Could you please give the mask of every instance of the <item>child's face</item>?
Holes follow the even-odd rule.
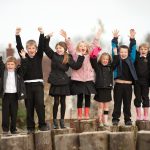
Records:
[[[37,50],[36,46],[32,45],[29,45],[27,48],[28,55],[31,57],[34,57],[37,51]]]
[[[7,70],[10,71],[14,71],[16,67],[16,64],[13,62],[7,62],[6,65]]]
[[[120,54],[119,52],[121,59],[126,59],[128,56],[128,49],[124,48],[120,48]]]
[[[60,55],[64,55],[65,50],[62,46],[58,45],[56,47],[56,52]]]
[[[147,56],[148,52],[148,48],[146,47],[141,47],[139,50],[140,55],[143,56]]]
[[[84,56],[87,52],[87,47],[85,43],[80,43],[78,48],[79,52],[81,52]]]
[[[109,61],[109,56],[105,55],[103,55],[101,59],[102,66],[103,65],[105,65],[103,66],[108,65]]]

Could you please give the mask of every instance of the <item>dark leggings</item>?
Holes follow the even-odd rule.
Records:
[[[66,101],[66,96],[62,95],[64,96],[54,96],[54,100],[53,111],[53,119],[56,119],[57,117],[57,115],[59,103],[61,104],[61,119],[64,119],[66,107],[66,103],[65,99]]]
[[[90,107],[90,101],[91,95],[87,95],[79,94],[77,96],[77,108],[82,108],[83,102],[83,98],[86,98],[85,99],[85,107]],[[83,97],[83,96],[84,96],[85,97]]]

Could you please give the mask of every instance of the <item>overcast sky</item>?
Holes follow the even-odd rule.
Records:
[[[137,32],[137,41],[140,42],[144,40],[145,36],[148,32],[150,33],[150,0],[89,0],[1,0],[0,9],[0,47],[6,47],[9,42],[13,44],[13,47],[15,47],[15,38],[14,36],[16,27],[22,27],[22,37],[24,44],[27,40],[32,38],[36,40],[38,39],[38,34],[37,27],[42,25],[46,33],[54,31],[55,35],[54,35],[53,39],[63,39],[59,36],[58,32],[62,27],[68,32],[69,36],[74,37],[80,35],[84,37],[92,32],[96,32],[97,26],[97,20],[101,19],[104,25],[105,29],[105,33],[103,36],[104,41],[110,41],[112,37],[112,30],[116,28],[120,30],[122,36],[127,42],[128,36],[128,32],[130,28],[135,28]]]

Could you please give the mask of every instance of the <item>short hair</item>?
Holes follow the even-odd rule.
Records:
[[[127,45],[122,45],[120,46],[119,47],[119,51],[120,53],[120,49],[123,48],[128,50],[128,53],[130,49],[129,48]]]
[[[37,50],[37,44],[35,40],[28,40],[26,43],[26,48],[28,48],[28,46],[35,46]]]
[[[8,56],[6,60],[6,64],[9,62],[14,62],[17,67],[17,59],[15,57],[11,56],[10,56],[9,57]]]
[[[150,49],[150,45],[147,43],[143,43],[139,45],[139,49],[138,49],[139,51],[141,47],[147,48],[149,50]]]

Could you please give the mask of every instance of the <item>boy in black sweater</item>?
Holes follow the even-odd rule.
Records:
[[[34,108],[35,108],[37,113],[39,126],[39,130],[43,131],[48,130],[48,129],[45,122],[45,115],[44,96],[43,76],[42,69],[42,60],[43,56],[44,40],[44,35],[43,30],[40,26],[38,29],[40,33],[39,42],[38,47],[34,40],[28,40],[26,43],[26,47],[27,51],[26,56],[28,60],[27,70],[24,76],[24,80],[26,88],[27,96],[26,100],[25,98],[25,102],[27,113],[27,127],[28,133],[32,133],[35,131],[34,112]],[[16,37],[17,47],[19,55],[20,55],[20,51],[24,49],[22,45],[21,39],[19,33],[20,35],[21,28],[17,28],[16,31]]]
[[[135,60],[136,48],[135,50],[133,45],[132,47],[134,48],[130,49],[129,48],[129,47],[125,45],[121,45],[118,49],[119,54],[118,55],[118,64],[117,62],[116,68],[114,72],[115,85],[114,88],[114,108],[112,116],[113,117],[112,120],[113,125],[118,125],[120,118],[119,120],[121,113],[121,108],[122,102],[123,100],[123,105],[124,119],[125,125],[132,125],[131,116],[131,108],[132,90],[132,86],[133,82],[137,80],[137,77],[133,62],[134,63]],[[113,37],[112,43],[112,47],[113,49],[118,47],[118,43],[119,31],[117,30],[116,29],[113,33],[114,39]],[[132,32],[132,30],[129,31]]]

